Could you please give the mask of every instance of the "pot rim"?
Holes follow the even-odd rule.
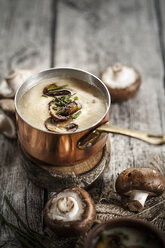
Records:
[[[163,236],[163,232],[157,228],[152,224],[148,222],[141,219],[134,218],[128,217],[120,217],[118,218],[114,218],[110,220],[97,225],[89,232],[85,241],[85,247],[89,247],[89,245],[93,245],[92,242],[101,232],[108,230],[112,230],[112,229],[120,227],[128,227],[141,230],[140,227],[140,226],[147,229],[147,231],[151,231],[156,237],[159,241],[161,245],[163,245],[165,244],[165,240]],[[109,229],[108,229],[108,225],[114,224],[114,227],[109,227]],[[116,227],[115,225],[116,223]],[[163,246],[161,247],[163,248]]]
[[[16,112],[19,116],[25,123],[38,131],[45,133],[56,135],[64,135],[81,133],[90,129],[94,128],[102,121],[109,111],[111,103],[111,97],[107,87],[98,77],[91,73],[85,70],[80,69],[73,67],[55,67],[40,71],[39,72],[34,74],[25,80],[20,86],[17,90],[15,96],[14,100],[14,104]],[[17,100],[20,89],[28,82],[35,78],[43,73],[54,71],[55,70],[73,70],[87,74],[95,78],[101,84],[102,84],[105,89],[107,93],[108,98],[107,101],[108,104],[107,105],[106,110],[101,118],[91,126],[88,127],[79,131],[71,132],[64,133],[64,132],[57,133],[46,130],[38,129],[40,128],[35,127],[23,118],[20,113],[19,109],[17,105]]]

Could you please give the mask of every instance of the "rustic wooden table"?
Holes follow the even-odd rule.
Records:
[[[165,105],[164,88],[165,44],[165,0],[117,0],[92,0],[67,0],[63,1],[43,0],[0,0],[0,73],[2,77],[10,68],[34,68],[40,70],[56,66],[68,66],[81,68],[91,72],[98,76],[105,67],[117,61],[133,66],[138,69],[142,76],[142,84],[139,92],[134,98],[121,104],[112,104],[111,111],[111,123],[122,127],[160,133],[165,131]],[[39,231],[43,231],[43,224],[42,211],[49,194],[46,190],[38,188],[28,180],[25,172],[22,167],[16,141],[9,140],[0,135],[0,208],[9,220],[15,222],[15,219],[11,216],[4,203],[3,196],[8,195],[17,210],[25,221],[32,227]],[[113,186],[117,173],[128,167],[147,165],[149,160],[156,155],[165,153],[165,146],[155,147],[140,141],[117,135],[110,135],[112,147],[110,164],[103,176],[104,183],[109,182],[109,187]],[[9,242],[13,237],[7,229],[1,228],[0,233],[0,243],[9,248],[14,246]],[[162,220],[158,225],[160,229],[164,228],[165,209],[161,208]]]

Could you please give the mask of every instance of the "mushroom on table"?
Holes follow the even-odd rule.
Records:
[[[54,195],[47,203],[44,210],[44,219],[48,227],[58,234],[66,236],[67,235],[79,235],[84,233],[88,231],[92,225],[94,221],[96,213],[95,206],[93,201],[89,194],[84,190],[75,186],[74,188],[68,188]]]
[[[130,168],[125,170],[121,173],[119,175],[117,178],[116,183],[116,189],[119,194],[122,195],[130,196],[130,200],[129,201],[128,206],[131,211],[137,211],[137,212],[141,211],[144,207],[145,202],[148,196],[158,196],[162,194],[164,192],[165,188],[165,180],[161,173],[157,170],[150,168],[144,167],[140,167],[142,168]]]
[[[15,116],[14,101],[11,99],[0,99],[0,133],[3,133],[6,137],[11,138],[16,138],[16,131],[15,120]]]
[[[14,98],[15,94],[17,90],[24,81],[33,74],[36,72],[34,70],[26,69],[13,69],[8,72],[7,73],[1,83],[0,90],[0,97],[5,98]]]
[[[5,77],[2,81],[0,85],[0,98],[4,98],[0,100],[0,133],[3,133],[6,137],[11,138],[16,138],[15,113],[14,104],[14,103],[13,99],[8,99],[10,98],[14,98],[16,91],[23,82],[35,72],[36,71],[26,69],[22,70],[18,69],[13,69],[8,72]]]
[[[104,82],[108,89],[111,95],[112,102],[121,102],[129,99],[135,95],[139,88],[141,83],[141,77],[137,70],[131,67],[126,66],[119,63],[115,63],[114,65],[110,66],[104,70],[104,71],[101,75],[101,80]]]
[[[11,118],[8,117],[5,113],[0,110],[0,133],[4,134],[6,137],[11,138],[16,138],[16,130],[15,125]]]

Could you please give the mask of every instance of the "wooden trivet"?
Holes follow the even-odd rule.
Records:
[[[55,191],[63,189],[67,187],[77,186],[80,187],[85,188],[92,184],[102,173],[103,171],[109,163],[110,159],[110,140],[108,139],[104,148],[95,155],[85,161],[81,163],[70,166],[64,167],[48,165],[48,166],[41,164],[37,164],[29,158],[28,160],[28,155],[26,154],[20,149],[21,151],[22,164],[26,171],[30,180],[35,184],[41,188],[45,188],[51,191]]]

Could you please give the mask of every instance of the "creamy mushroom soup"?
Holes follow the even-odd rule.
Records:
[[[105,231],[101,233],[94,247],[95,248],[108,248],[112,247],[125,248],[160,248],[160,244],[158,240],[151,234],[134,228],[126,227],[123,227],[119,228],[115,228],[109,231]]]
[[[54,78],[40,81],[37,85],[34,86],[25,93],[20,100],[19,105],[20,114],[28,123],[37,128],[45,131],[46,130],[57,132],[73,132],[82,130],[88,128],[101,119],[106,110],[107,106],[102,93],[99,89],[94,86],[89,84],[86,82],[71,78],[66,78],[56,77]]]

